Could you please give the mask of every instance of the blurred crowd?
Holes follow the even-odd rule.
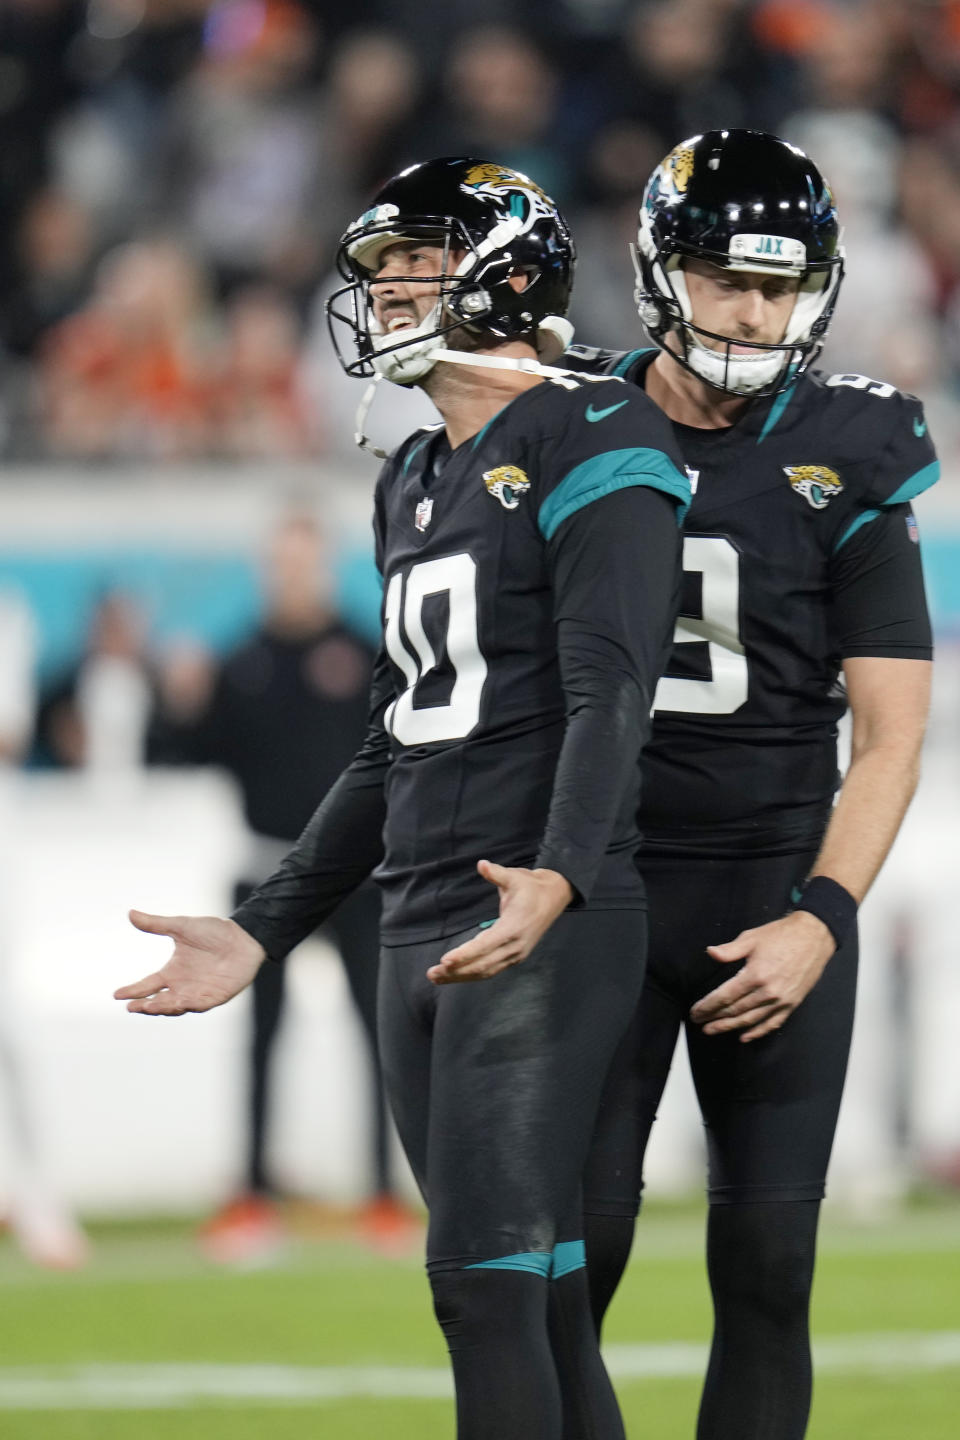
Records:
[[[828,353],[833,367],[871,373],[942,403],[941,448],[960,444],[951,428],[960,390],[960,0],[491,0],[434,5],[407,0],[86,0],[3,0],[0,10],[0,454],[15,459],[104,461],[336,456],[351,440],[322,314],[339,234],[380,182],[404,164],[435,154],[477,153],[529,171],[552,192],[571,219],[581,256],[573,316],[580,340],[614,346],[638,343],[627,254],[643,179],[679,139],[712,126],[747,125],[779,133],[810,150],[836,190],[851,264]]]

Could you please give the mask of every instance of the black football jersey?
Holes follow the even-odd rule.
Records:
[[[937,481],[939,469],[920,401],[861,375],[811,372],[778,396],[753,402],[733,427],[714,431],[673,425],[691,479],[693,499],[685,520],[683,593],[671,659],[657,689],[653,734],[644,754],[642,824],[648,850],[672,853],[774,853],[816,847],[837,785],[836,733],[846,702],[839,669],[848,656],[879,656],[928,659],[933,654],[911,499]],[[613,373],[641,385],[657,350],[612,353],[575,346],[564,362],[594,373]]]
[[[654,404],[632,385],[582,378],[545,382],[515,397],[480,433],[452,451],[442,426],[416,432],[384,465],[376,490],[374,523],[378,566],[384,583],[383,625],[395,693],[383,716],[393,758],[386,781],[385,858],[376,875],[384,893],[384,936],[393,943],[433,938],[497,915],[496,894],[475,872],[482,857],[508,865],[546,865],[564,872],[580,896],[597,906],[643,903],[636,874],[635,780],[618,805],[618,817],[594,858],[589,858],[605,803],[602,791],[618,764],[598,746],[582,762],[597,773],[590,799],[571,797],[572,818],[552,837],[548,821],[558,803],[555,782],[578,677],[561,673],[557,626],[599,623],[605,633],[618,633],[625,590],[635,590],[660,557],[640,555],[627,569],[617,557],[577,580],[571,580],[570,555],[601,521],[631,524],[611,506],[596,505],[604,496],[629,506],[641,527],[652,506],[669,535],[669,566],[659,618],[650,617],[648,708],[675,612],[679,565],[678,513],[689,502],[689,487],[669,425]],[[576,661],[586,676],[589,657]]]

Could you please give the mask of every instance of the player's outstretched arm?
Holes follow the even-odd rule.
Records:
[[[235,922],[215,917],[167,917],[131,910],[128,914],[132,924],[145,933],[169,936],[176,946],[168,961],[160,970],[115,991],[114,999],[127,1001],[127,1010],[136,1013],[173,1016],[209,1010],[230,1000],[251,982],[266,957],[263,947]]]

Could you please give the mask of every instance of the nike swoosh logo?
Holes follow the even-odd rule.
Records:
[[[913,421],[913,430],[916,437],[921,438],[925,435],[927,428],[927,424],[926,420],[921,420],[916,416]]]
[[[614,413],[627,404],[627,399],[618,403],[598,411],[591,402],[585,411],[586,419],[591,422],[596,422],[601,420]]]
[[[803,892],[801,886],[794,886],[791,893],[791,901],[794,905],[799,904],[803,897]]]

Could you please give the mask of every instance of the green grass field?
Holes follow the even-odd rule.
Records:
[[[431,1317],[426,1282],[417,1258],[385,1260],[347,1240],[298,1240],[274,1269],[240,1273],[215,1269],[199,1259],[187,1226],[142,1224],[95,1229],[95,1256],[87,1271],[62,1278],[31,1270],[7,1241],[0,1242],[0,1436],[8,1440],[249,1440],[267,1435],[279,1440],[451,1440],[453,1430],[444,1349]],[[956,1202],[910,1210],[902,1219],[858,1227],[829,1215],[824,1224],[815,1300],[815,1335],[821,1351],[810,1440],[957,1440],[960,1409],[960,1206]],[[645,1215],[629,1272],[608,1322],[608,1354],[632,1440],[691,1440],[709,1319],[701,1246],[702,1214],[660,1209]]]

